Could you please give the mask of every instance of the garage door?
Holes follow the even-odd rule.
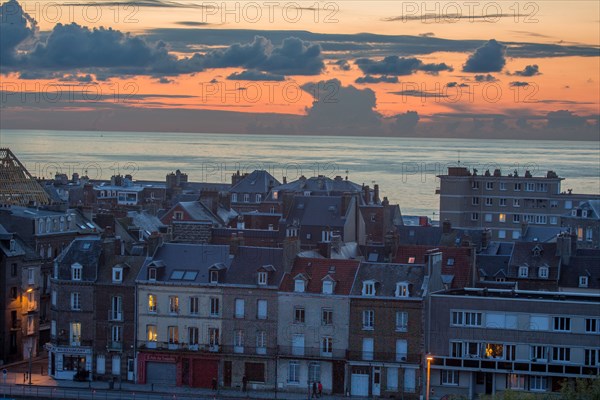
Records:
[[[212,388],[212,379],[218,379],[218,361],[214,360],[193,360],[193,380],[192,387],[208,388]]]
[[[174,386],[177,384],[176,375],[176,364],[172,363],[168,363],[148,362],[146,365],[146,383],[151,384],[159,384],[170,385]]]
[[[351,378],[352,382],[351,383],[351,396],[368,396],[369,380],[369,375],[363,374],[352,374]]]

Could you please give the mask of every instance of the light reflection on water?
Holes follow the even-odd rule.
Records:
[[[192,181],[226,182],[230,180],[230,175],[237,170],[248,171],[258,168],[269,170],[280,181],[285,174],[290,181],[302,175],[347,176],[356,183],[379,184],[383,195],[400,204],[403,213],[432,215],[437,209],[439,199],[434,193],[437,183],[435,175],[445,172],[448,165],[456,165],[460,158],[461,165],[477,168],[480,173],[498,168],[505,174],[518,170],[521,176],[527,168],[535,175],[545,174],[547,170],[553,170],[566,179],[563,183],[563,189],[572,188],[574,192],[599,194],[600,190],[600,146],[598,142],[482,140],[300,136],[173,133],[152,133],[2,130],[2,147],[10,147],[31,172],[38,176],[51,176],[58,170],[69,175],[74,171],[83,174],[86,169],[91,178],[109,179],[113,173],[131,173],[138,179],[162,181],[167,173],[179,169],[188,174]]]

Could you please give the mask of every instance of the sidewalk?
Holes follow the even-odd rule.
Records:
[[[268,391],[256,391],[250,390],[244,393],[239,390],[222,389],[216,392],[210,389],[206,389],[171,386],[160,386],[148,384],[137,384],[126,382],[121,383],[117,382],[114,383],[114,388],[110,389],[110,383],[102,381],[83,382],[79,382],[67,380],[56,380],[49,376],[32,373],[31,378],[32,386],[47,387],[52,387],[60,389],[101,390],[161,394],[189,397],[215,398],[218,399],[268,399],[303,400],[309,399],[306,393],[277,392],[279,393]],[[23,386],[29,386],[29,380],[24,378],[24,373],[9,372],[6,381],[6,385]],[[322,395],[321,399],[326,400],[333,400],[348,399],[343,396]]]

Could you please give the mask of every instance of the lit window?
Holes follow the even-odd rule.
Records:
[[[80,346],[81,342],[81,323],[77,322],[72,322],[70,325],[70,345],[73,346]]]
[[[157,311],[157,300],[156,295],[152,294],[149,294],[148,297],[148,312],[152,313],[156,313]]]
[[[408,283],[404,282],[398,282],[396,286],[396,291],[395,293],[396,297],[409,297],[409,288]]]
[[[500,213],[499,216],[499,222],[503,223],[506,222],[506,214],[502,213]]]

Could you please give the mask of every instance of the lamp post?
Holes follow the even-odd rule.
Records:
[[[29,349],[29,366],[28,377],[29,381],[28,384],[31,385],[32,383],[32,379],[31,375],[32,371],[32,357],[33,349],[33,345],[32,343]]]
[[[427,368],[426,387],[426,400],[429,400],[430,398],[430,371],[431,361],[433,360],[433,356],[430,355],[432,354],[427,354],[427,358],[426,356],[427,362]]]

